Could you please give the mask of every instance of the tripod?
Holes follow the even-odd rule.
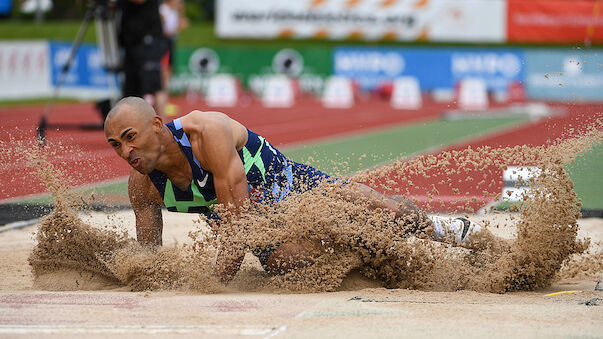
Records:
[[[104,100],[97,103],[96,107],[100,112],[102,116],[102,122],[98,124],[49,124],[47,120],[53,107],[54,103],[65,80],[73,59],[79,48],[90,23],[93,18],[95,19],[97,36],[101,59],[101,63],[108,72],[115,73],[119,71],[121,64],[121,60],[118,47],[114,15],[108,5],[108,1],[102,0],[94,0],[86,12],[84,18],[80,27],[66,63],[63,67],[59,76],[51,98],[47,105],[37,128],[38,136],[38,140],[41,146],[46,145],[46,129],[51,128],[76,129],[91,130],[103,128],[106,116],[111,107],[111,99]],[[109,83],[114,87],[114,78],[109,74]]]

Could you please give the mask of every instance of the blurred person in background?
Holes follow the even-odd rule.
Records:
[[[118,2],[122,13],[119,39],[125,53],[123,68],[125,76],[122,93],[123,97],[134,96],[144,98],[155,110],[159,116],[164,117],[166,95],[163,91],[161,60],[167,55],[168,44],[163,31],[162,22],[159,10],[159,0],[123,0]]]
[[[162,80],[163,90],[160,95],[165,96],[160,99],[165,99],[165,115],[176,115],[178,110],[176,106],[169,103],[169,81],[173,72],[173,67],[175,56],[175,47],[177,38],[179,32],[188,27],[188,21],[184,13],[184,6],[181,0],[166,0],[159,6],[159,11],[161,16],[163,31],[167,41],[167,55],[162,58]]]

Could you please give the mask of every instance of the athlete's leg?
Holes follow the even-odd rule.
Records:
[[[366,199],[370,209],[382,208],[380,209],[387,209],[396,213],[396,218],[401,218],[409,222],[425,222],[429,225],[431,223],[426,214],[415,204],[411,200],[399,195],[390,197],[379,192],[366,185],[359,183],[349,183],[349,189],[345,191],[348,195],[345,198],[354,200],[361,199]]]
[[[341,186],[341,195],[344,200],[366,206],[370,210],[380,209],[393,212],[395,215],[396,222],[400,227],[401,236],[412,234],[418,237],[425,238],[429,236],[430,229],[432,229],[432,221],[428,218],[427,214],[418,207],[409,199],[399,196],[395,199],[381,193],[362,183],[351,182],[347,182]]]
[[[315,188],[323,181],[335,183],[341,183],[342,191],[344,199],[351,201],[355,201],[363,199],[369,204],[369,208],[374,209],[379,208],[391,210],[396,213],[396,217],[401,218],[413,218],[417,221],[421,221],[430,222],[422,211],[411,201],[401,196],[397,196],[397,199],[393,199],[363,184],[335,178],[328,175],[310,166],[293,162],[292,169],[294,183],[294,190],[299,192]]]

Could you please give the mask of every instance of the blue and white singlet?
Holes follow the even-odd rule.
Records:
[[[313,188],[322,180],[330,177],[328,175],[310,166],[294,162],[288,159],[264,138],[248,129],[248,139],[245,145],[238,153],[242,161],[246,174],[251,200],[260,201],[276,202],[280,201],[291,191],[301,192]],[[212,206],[217,200],[212,173],[202,168],[198,160],[193,153],[190,142],[182,127],[180,119],[176,119],[166,125],[172,133],[186,157],[192,170],[192,181],[189,187],[184,191],[172,184],[165,174],[157,170],[150,172],[149,177],[161,196],[167,209],[174,212],[197,213],[202,213],[210,217],[215,217],[212,212]]]

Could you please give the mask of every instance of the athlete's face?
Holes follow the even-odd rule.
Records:
[[[115,116],[108,119],[105,123],[105,134],[109,143],[118,155],[129,163],[134,169],[143,174],[148,174],[155,169],[160,154],[161,144],[160,146],[159,136],[162,126],[162,120],[158,117],[154,117],[149,120],[136,113],[131,111],[131,108],[122,108],[125,110]]]

